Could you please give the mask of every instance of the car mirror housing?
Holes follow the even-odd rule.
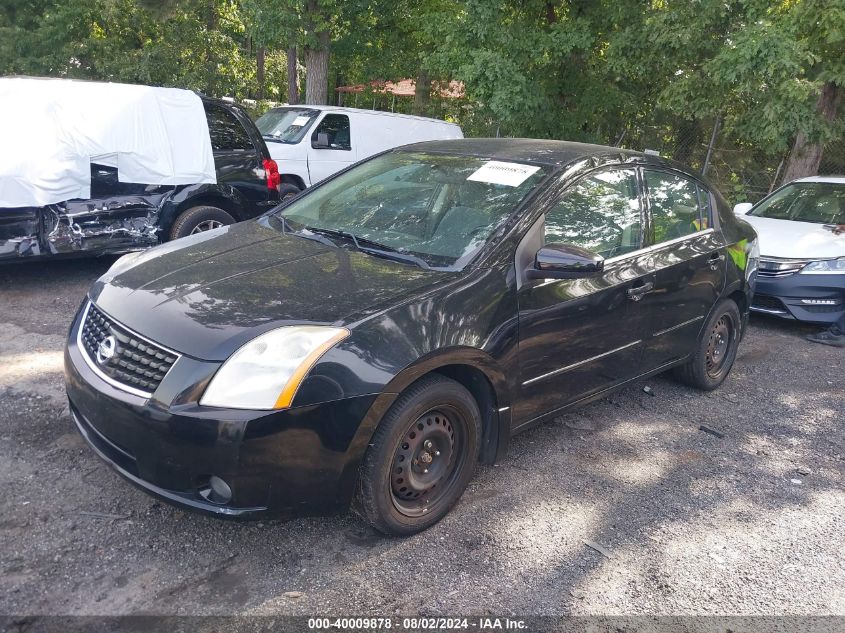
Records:
[[[577,246],[566,244],[551,243],[546,245],[537,251],[534,262],[534,268],[526,271],[528,279],[569,279],[586,277],[601,273],[604,267],[604,260],[602,256]]]
[[[739,203],[734,206],[733,211],[735,215],[739,216],[747,214],[753,206],[753,203],[744,202],[743,203]]]

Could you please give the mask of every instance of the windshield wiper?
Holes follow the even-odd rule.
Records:
[[[396,261],[411,263],[428,270],[431,267],[424,260],[417,256],[403,252],[389,245],[383,244],[368,238],[359,237],[350,232],[336,229],[332,229],[313,227],[304,227],[309,231],[326,235],[348,239],[353,242],[357,250],[388,259]]]
[[[338,248],[338,246],[331,240],[324,236],[304,227],[301,229],[294,229],[283,215],[275,215],[275,219],[280,220],[282,227],[282,233],[293,235],[307,239],[309,239],[334,248]]]

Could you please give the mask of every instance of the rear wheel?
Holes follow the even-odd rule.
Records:
[[[236,220],[228,213],[219,208],[211,206],[195,206],[181,213],[175,220],[170,232],[171,240],[233,224]]]
[[[673,370],[673,374],[679,381],[696,388],[709,391],[718,387],[725,379],[729,373],[736,357],[740,338],[741,318],[736,303],[730,299],[725,299],[716,306],[706,324],[694,356],[685,364]]]
[[[428,528],[446,515],[463,493],[473,473],[478,460],[481,419],[478,407],[472,395],[456,381],[437,375],[431,375],[421,379],[399,397],[376,430],[363,461],[354,509],[375,528],[387,534],[409,535]]]

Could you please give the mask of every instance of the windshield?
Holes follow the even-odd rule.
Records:
[[[371,245],[416,258],[433,268],[461,269],[481,247],[492,233],[511,215],[519,204],[545,177],[547,168],[511,162],[489,161],[482,158],[430,153],[397,151],[385,154],[352,169],[290,204],[280,213],[292,228],[341,232],[359,241],[354,244],[364,250]]]
[[[788,185],[763,201],[750,211],[749,215],[775,219],[824,224],[845,224],[845,184],[837,183],[799,182]]]
[[[275,108],[268,111],[256,120],[256,126],[266,140],[290,144],[296,144],[302,139],[311,123],[319,115],[319,110],[304,108],[290,107],[292,108]]]

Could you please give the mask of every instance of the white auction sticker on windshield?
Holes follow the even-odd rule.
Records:
[[[515,163],[496,161],[488,161],[466,179],[469,180],[515,187],[519,186],[533,174],[538,171],[541,167]]]
[[[292,122],[291,126],[298,126],[300,127],[306,125],[310,119],[308,116],[297,116],[293,122]]]

